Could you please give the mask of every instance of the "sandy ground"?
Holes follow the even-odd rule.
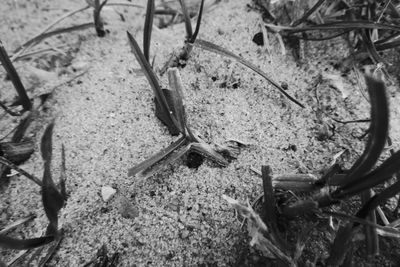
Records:
[[[356,87],[353,74],[343,80],[349,94],[346,99],[326,81],[314,86],[319,73],[339,73],[329,64],[345,55],[343,47],[334,43],[309,50],[309,60],[298,66],[289,53],[284,57],[273,35],[269,36],[273,47],[271,55],[251,41],[258,31],[260,14],[245,7],[250,1],[231,0],[222,2],[205,12],[199,37],[227,48],[257,65],[277,81],[288,83],[288,92],[306,106],[304,110],[290,102],[258,75],[227,59],[195,48],[187,66],[181,72],[189,124],[202,135],[207,142],[222,144],[229,139],[237,139],[249,144],[227,168],[220,168],[207,160],[197,169],[189,169],[180,161],[146,180],[128,177],[127,170],[151,156],[175,140],[154,115],[153,94],[129,47],[125,31],[129,30],[141,43],[145,9],[116,7],[125,17],[125,23],[111,7],[104,11],[110,33],[104,38],[98,38],[92,29],[73,33],[49,40],[50,44],[66,44],[67,55],[57,55],[70,63],[50,70],[57,78],[32,76],[29,66],[40,68],[52,58],[37,57],[29,61],[20,61],[15,64],[33,96],[41,90],[48,90],[84,71],[84,75],[57,87],[26,136],[39,140],[46,124],[55,117],[53,175],[58,178],[62,143],[66,148],[67,180],[68,201],[60,216],[65,237],[49,266],[81,266],[92,258],[103,243],[113,252],[121,252],[121,266],[242,266],[258,260],[255,252],[249,252],[246,231],[232,209],[222,198],[223,194],[242,200],[254,200],[262,191],[262,181],[250,168],[260,169],[261,165],[271,165],[274,174],[301,173],[317,173],[328,166],[335,154],[347,148],[344,158],[346,167],[362,152],[363,143],[350,135],[361,135],[369,125],[363,124],[338,124],[317,110],[322,109],[331,111],[340,120],[364,119],[368,117],[369,104]],[[60,15],[84,5],[83,1],[31,1],[24,3],[8,0],[1,7],[0,37],[7,49],[11,51]],[[0,189],[0,228],[30,213],[36,214],[37,218],[15,232],[14,236],[41,236],[47,222],[41,203],[40,188],[25,178],[15,175],[6,187]],[[153,31],[151,57],[155,56],[155,69],[160,69],[172,53],[183,45],[185,33],[183,23]],[[37,146],[34,155],[21,167],[38,177],[42,177],[42,160]],[[394,87],[389,87],[393,122],[400,115],[399,94]],[[118,192],[107,204],[100,196],[102,186],[113,186]],[[3,137],[18,121],[3,118],[0,123]],[[66,21],[72,23],[91,21],[91,10]],[[400,148],[400,133],[398,127],[390,132],[396,150]],[[119,211],[128,201],[132,206],[131,216],[125,219]],[[7,262],[14,254],[1,250],[0,256]],[[11,84],[5,81],[2,71],[1,86],[12,92]],[[327,127],[335,123],[335,135],[328,138],[332,133]],[[2,101],[10,100],[8,91],[1,94]],[[168,85],[165,74],[161,79],[163,85]],[[134,1],[144,5],[146,1]],[[230,86],[237,81],[239,86]]]

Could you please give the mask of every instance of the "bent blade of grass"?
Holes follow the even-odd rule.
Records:
[[[193,34],[189,40],[189,42],[194,43],[198,35],[200,28],[203,11],[204,5],[204,0],[201,1],[201,2],[199,11],[197,21],[195,30]]]
[[[23,107],[26,111],[30,110],[32,108],[32,104],[21,81],[19,76],[10,59],[0,39],[0,61],[10,78],[18,94]]]
[[[14,49],[14,53],[12,56],[11,61],[15,61],[26,48],[31,47],[37,44],[43,40],[52,36],[59,34],[67,33],[80,30],[84,30],[90,28],[94,26],[94,22],[88,22],[90,23],[85,23],[68,27],[60,28],[54,30],[49,32],[46,32],[31,39],[26,42],[21,46],[15,50]]]
[[[18,239],[10,237],[4,235],[0,235],[0,247],[4,248],[9,249],[23,250],[30,249],[42,246],[51,242],[54,240],[54,236],[45,236],[37,238],[27,239]]]
[[[186,0],[179,0],[184,18],[185,26],[188,40],[192,38],[193,34],[193,32],[190,18],[189,13],[186,6],[185,1]]]
[[[147,5],[146,15],[145,19],[144,30],[143,35],[144,33],[143,42],[143,53],[148,63],[149,61],[149,55],[151,39],[153,21],[155,8],[154,0],[148,0]]]
[[[51,23],[38,34],[34,37],[30,39],[33,40],[39,38],[49,30],[57,24],[69,17],[70,17],[87,9],[91,7],[88,4],[87,6],[71,11],[57,19],[53,22]],[[19,52],[21,50],[25,47],[29,46],[29,41],[20,46],[13,52],[15,53]],[[14,59],[16,58],[14,57],[13,57]]]
[[[187,145],[187,141],[185,137],[183,136],[171,144],[166,148],[157,153],[150,158],[146,160],[132,168],[128,170],[128,176],[137,176],[135,175],[141,176],[141,173],[155,165],[169,155],[175,151],[183,146]]]
[[[199,39],[197,39],[194,43],[194,45],[205,50],[225,56],[229,57],[235,60],[245,66],[249,68],[261,76],[265,79],[276,88],[284,95],[290,100],[299,106],[303,108],[305,107],[299,102],[287,93],[286,93],[284,89],[279,85],[265,73],[260,69],[253,64],[244,59],[221,47],[217,45],[207,41]]]
[[[171,134],[175,135],[179,133],[178,127],[177,129],[178,124],[177,120],[173,117],[171,113],[171,109],[168,104],[163,92],[160,86],[157,78],[149,63],[143,54],[140,50],[139,46],[136,41],[131,34],[127,32],[128,37],[132,52],[133,52],[143,71],[154,93],[155,97],[160,109],[160,113],[164,116],[162,117],[158,117],[168,128]]]
[[[60,210],[64,205],[64,198],[62,194],[57,189],[53,180],[51,176],[51,172],[52,144],[52,134],[54,126],[54,122],[51,122],[46,128],[41,141],[41,151],[44,162],[43,186],[42,189],[42,200],[46,215],[49,220],[49,224],[47,230],[47,234],[52,234],[56,235],[58,230],[58,214]]]
[[[357,187],[358,183],[367,172],[374,166],[382,152],[385,145],[388,133],[389,123],[389,112],[385,86],[383,82],[375,79],[369,76],[365,77],[371,104],[371,116],[370,135],[363,153],[352,166],[345,180],[346,184],[342,187],[343,191],[350,187],[355,186]]]

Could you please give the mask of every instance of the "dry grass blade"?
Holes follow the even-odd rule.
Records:
[[[153,21],[155,8],[154,0],[148,0],[144,27],[143,49],[143,53],[147,61],[149,62],[149,57],[151,38]]]
[[[37,238],[27,239],[18,239],[10,237],[4,235],[0,235],[0,247],[8,249],[13,249],[22,250],[34,248],[42,246],[53,241],[54,240],[54,236],[46,236]]]
[[[299,102],[287,93],[286,93],[284,89],[273,80],[265,73],[257,67],[251,63],[244,59],[221,47],[217,45],[204,40],[198,39],[197,39],[194,44],[196,46],[205,50],[235,59],[237,61],[260,75],[270,83],[276,88],[284,95],[290,100],[299,106],[303,108],[305,107]]]
[[[29,179],[37,184],[37,185],[41,186],[43,185],[41,180],[34,176],[30,174],[24,170],[20,168],[16,165],[7,159],[1,156],[0,157],[0,164],[7,166],[7,167],[16,171],[22,175],[23,175]]]
[[[133,52],[153,90],[156,100],[159,106],[159,110],[163,117],[158,117],[168,128],[171,134],[175,135],[179,134],[179,130],[177,127],[178,123],[171,113],[171,108],[170,108],[162,90],[159,84],[158,80],[149,63],[141,51],[137,43],[131,34],[127,32],[128,37],[132,52]]]
[[[29,99],[24,86],[23,85],[18,74],[13,65],[0,39],[0,61],[10,78],[19,96],[19,100],[21,101],[23,107],[26,111],[31,109],[32,105],[30,99]]]
[[[272,236],[282,251],[286,251],[288,247],[286,243],[282,238],[280,232],[278,228],[277,220],[276,205],[273,188],[272,181],[272,169],[268,166],[262,166],[261,170],[262,170],[263,189],[264,193],[264,206],[265,218],[267,225],[270,229]]]
[[[203,141],[200,142],[191,144],[191,150],[192,150],[211,160],[224,167],[229,165],[229,162],[214,150],[207,144]]]
[[[166,148],[156,154],[150,158],[132,168],[128,170],[128,176],[142,176],[142,173],[146,171],[147,169],[151,168],[166,157],[168,156],[176,150],[186,145],[187,145],[187,141],[185,137],[183,136],[181,137]]]
[[[221,196],[242,216],[247,219],[248,231],[251,238],[250,245],[255,246],[266,256],[276,258],[283,262],[285,266],[289,266],[293,267],[296,266],[295,262],[267,238],[269,236],[268,229],[258,214],[254,211],[248,202],[247,206],[240,203],[236,200],[229,197],[225,195]]]
[[[264,25],[273,30],[279,32],[285,32],[291,34],[304,32],[308,31],[323,30],[341,30],[370,29],[385,30],[389,30],[397,32],[400,32],[400,26],[395,25],[391,24],[378,23],[369,21],[360,20],[356,21],[341,21],[316,25],[312,26],[304,27],[299,27],[281,26],[272,24],[268,24]]]
[[[10,109],[4,104],[1,101],[0,103],[0,107],[4,109],[3,110],[7,113],[12,116],[21,116],[21,113],[19,112],[15,112]]]
[[[31,214],[26,217],[18,220],[5,227],[0,231],[0,235],[3,235],[14,229],[20,225],[25,223],[29,221],[34,219],[37,216],[33,214]]]
[[[58,229],[58,214],[60,210],[64,205],[64,197],[57,189],[55,185],[51,176],[51,172],[52,144],[52,134],[54,126],[54,121],[47,126],[42,138],[41,143],[41,151],[44,162],[43,189],[42,187],[42,200],[46,215],[49,220],[49,224],[47,230],[47,234],[57,235]]]
[[[191,22],[188,10],[185,3],[185,0],[179,0],[180,6],[181,4],[182,11],[184,18],[185,26],[188,40],[192,38],[193,34],[192,25],[191,27]]]

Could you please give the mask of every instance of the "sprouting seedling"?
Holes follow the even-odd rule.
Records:
[[[193,32],[189,14],[184,0],[179,0],[184,18],[186,33],[186,37],[185,44],[178,53],[171,55],[170,59],[166,62],[161,71],[161,75],[165,73],[168,68],[181,67],[185,65],[183,62],[185,62],[189,59],[191,52],[193,48],[193,44],[196,40],[200,30],[201,21],[204,7],[204,0],[201,1],[195,31]]]
[[[155,171],[158,171],[161,167],[178,159],[189,151],[193,151],[211,159],[225,167],[228,163],[221,155],[216,152],[188,127],[182,99],[182,86],[179,74],[177,69],[172,69],[168,72],[169,84],[171,90],[161,89],[158,79],[145,56],[141,51],[136,41],[128,31],[127,35],[131,46],[131,49],[145,74],[145,75],[151,86],[155,95],[156,111],[156,115],[168,128],[169,132],[173,135],[183,134],[181,137],[167,148],[163,150],[144,162],[129,170],[129,175],[132,176],[139,173],[143,176],[149,175]]]
[[[204,5],[204,0],[201,1],[195,29],[194,33],[192,27],[188,10],[185,3],[185,0],[179,0],[179,1],[181,5],[182,11],[184,18],[186,33],[187,34],[186,39],[189,43],[193,44],[195,41],[199,32],[202,16]]]
[[[179,139],[174,142],[169,146],[153,156],[129,170],[128,175],[131,176],[147,177],[157,172],[166,166],[174,162],[187,153],[194,152],[213,161],[222,166],[228,166],[228,161],[218,153],[209,145],[206,143],[188,126],[182,99],[182,86],[178,70],[176,67],[168,70],[169,85],[171,90],[164,90],[164,93],[169,101],[171,107],[171,113],[176,120],[177,124],[176,125],[182,135]]]
[[[58,214],[61,209],[64,205],[66,197],[65,195],[65,181],[61,181],[61,191],[57,188],[52,178],[51,173],[52,147],[52,134],[54,126],[54,122],[51,122],[46,128],[41,141],[41,152],[44,163],[43,187],[42,190],[42,200],[46,215],[49,220],[49,224],[47,228],[47,234],[54,235],[59,235],[58,226]],[[66,179],[63,176],[62,179]]]
[[[19,96],[19,99],[25,111],[31,110],[32,106],[31,102],[21,81],[19,76],[10,59],[0,39],[0,60],[3,66],[10,78]]]
[[[99,37],[104,37],[106,33],[106,32],[104,29],[104,23],[101,17],[101,14],[100,14],[103,7],[104,7],[108,0],[104,0],[101,4],[100,1],[101,0],[94,0],[94,8],[93,12],[95,29],[98,36]]]

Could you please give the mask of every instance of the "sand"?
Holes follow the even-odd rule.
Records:
[[[141,45],[145,9],[119,7],[115,9],[124,15],[125,23],[111,7],[105,10],[106,28],[110,33],[104,38],[98,38],[93,29],[67,34],[48,43],[62,42],[67,55],[59,56],[69,63],[64,67],[61,60],[48,70],[53,73],[58,71],[56,79],[50,79],[48,74],[43,78],[33,75],[28,66],[43,68],[44,62],[50,62],[50,57],[36,57],[28,61],[18,61],[16,65],[32,96],[43,90],[49,90],[83,72],[81,76],[56,88],[26,135],[36,141],[35,153],[21,167],[41,178],[43,169],[38,145],[45,127],[53,117],[56,123],[53,138],[53,177],[59,178],[62,143],[66,149],[67,184],[68,200],[60,215],[60,222],[65,234],[58,250],[50,262],[49,266],[81,266],[89,261],[104,243],[111,253],[120,252],[120,266],[241,266],[257,262],[257,253],[249,249],[246,228],[241,228],[242,222],[222,197],[223,193],[240,201],[253,200],[262,193],[262,180],[251,168],[260,169],[262,165],[270,165],[274,174],[303,173],[319,174],[320,170],[328,167],[336,153],[346,150],[342,161],[347,168],[362,151],[364,143],[350,134],[360,135],[368,128],[367,124],[340,124],[321,113],[321,109],[330,111],[342,120],[364,119],[369,117],[369,104],[356,87],[354,73],[342,80],[351,94],[346,98],[326,80],[315,86],[319,73],[341,74],[329,64],[344,55],[344,49],[338,44],[323,45],[307,52],[313,54],[299,66],[289,52],[284,56],[274,36],[270,35],[272,50],[270,54],[251,40],[259,30],[260,14],[248,8],[249,1],[232,0],[221,2],[205,11],[199,37],[224,47],[254,63],[279,83],[287,82],[289,93],[306,106],[303,110],[289,101],[259,76],[229,59],[195,48],[187,66],[180,71],[184,88],[185,104],[189,123],[207,142],[223,144],[230,139],[238,139],[250,145],[240,150],[240,155],[224,169],[207,160],[197,169],[189,169],[181,160],[146,180],[127,176],[129,169],[167,146],[178,138],[170,136],[166,128],[154,115],[153,93],[129,47],[126,31],[130,31]],[[8,0],[1,8],[0,37],[9,52],[62,14],[84,5],[81,1],[31,1],[24,3]],[[7,186],[0,189],[0,228],[32,212],[37,218],[20,228],[12,234],[21,237],[41,236],[47,224],[41,201],[40,187],[23,177],[14,175]],[[153,29],[151,57],[155,57],[155,69],[160,70],[171,54],[182,46],[185,35],[184,24],[180,23],[163,29]],[[400,111],[398,90],[393,86],[389,88],[393,123],[398,122]],[[10,100],[13,93],[11,85],[1,72],[1,87],[8,87],[8,93],[1,93],[1,101]],[[112,186],[118,192],[107,202],[102,201],[101,190],[103,186]],[[0,123],[3,137],[19,120],[3,119]],[[65,21],[72,23],[91,21],[91,10]],[[392,125],[391,134],[394,149],[400,148],[400,130]],[[7,263],[15,253],[0,250],[0,256]],[[132,209],[129,216],[122,216],[121,211],[125,204]],[[159,78],[164,86],[168,85],[167,74]],[[334,136],[328,125],[336,125]],[[144,6],[146,1],[134,1]]]

